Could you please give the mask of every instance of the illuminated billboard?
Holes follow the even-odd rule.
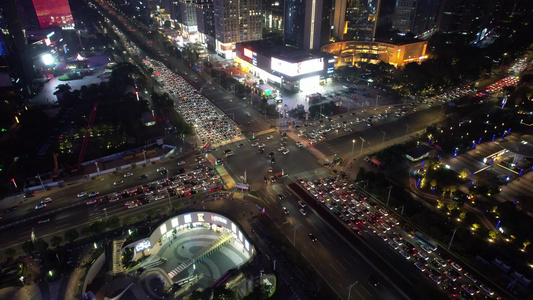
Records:
[[[69,4],[67,0],[33,0],[33,2],[40,25],[41,28],[45,28],[64,25],[72,24],[74,23]]]
[[[323,58],[317,58],[295,63],[291,63],[272,57],[271,60],[271,69],[285,75],[292,77],[315,72],[324,70],[324,63]]]
[[[245,56],[251,59],[253,58],[253,52],[250,50],[246,48],[244,48],[244,54],[243,52],[244,56]]]

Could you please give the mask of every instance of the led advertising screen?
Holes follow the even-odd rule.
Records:
[[[67,0],[33,0],[33,2],[41,28],[45,28],[64,25],[70,24],[74,23],[69,4]]]
[[[317,58],[305,61],[295,63],[291,63],[272,57],[271,60],[271,69],[285,75],[293,77],[301,75],[315,72],[323,70],[324,66],[323,58]]]

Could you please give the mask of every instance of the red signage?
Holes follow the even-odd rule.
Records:
[[[64,25],[72,24],[74,23],[68,0],[33,0],[33,2],[41,28],[45,28]]]

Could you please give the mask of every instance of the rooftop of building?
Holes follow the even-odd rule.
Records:
[[[269,57],[274,57],[290,62],[299,62],[305,60],[314,58],[323,57],[328,54],[323,53],[313,54],[305,51],[299,50],[295,48],[277,44],[270,40],[261,40],[257,41],[253,41],[236,44],[246,48],[247,48],[262,55]]]

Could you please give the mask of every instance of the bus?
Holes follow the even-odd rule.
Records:
[[[413,238],[421,244],[425,245],[431,249],[432,251],[436,251],[438,246],[438,244],[437,243],[420,232],[416,232]]]
[[[220,184],[214,185],[209,188],[210,192],[213,192],[221,190],[225,187],[224,186],[221,182]]]

